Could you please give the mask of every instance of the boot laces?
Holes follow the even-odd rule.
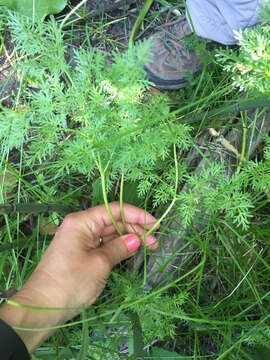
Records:
[[[184,3],[171,8],[168,12],[166,18],[166,22],[159,28],[165,32],[164,36],[161,40],[163,41],[165,48],[171,53],[175,53],[177,57],[183,55],[188,56],[187,48],[181,44],[180,41],[185,36],[192,34],[192,32],[186,19],[186,15],[184,14],[177,18],[176,20],[170,21],[169,20],[174,10],[180,8],[185,9]]]

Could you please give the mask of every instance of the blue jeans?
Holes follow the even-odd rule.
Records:
[[[213,40],[225,44],[233,44],[237,43],[233,32],[242,29],[250,28],[258,23],[259,5],[265,4],[264,0],[186,0],[187,6],[196,32],[200,37]],[[188,13],[186,18],[189,20]]]

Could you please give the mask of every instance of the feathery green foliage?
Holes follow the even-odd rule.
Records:
[[[231,49],[219,51],[217,57],[218,61],[222,64],[224,69],[232,74],[233,84],[240,89],[255,95],[261,93],[270,96],[270,81],[269,77],[270,69],[270,48],[269,37],[270,27],[269,22],[270,16],[269,3],[266,3],[266,5],[263,9],[263,16],[262,20],[267,23],[262,26],[261,24],[251,29],[247,29],[243,31],[236,32],[235,36],[239,43],[239,52]]]
[[[151,96],[147,92],[148,84],[144,77],[143,64],[147,58],[149,43],[143,42],[123,53],[114,52],[112,64],[103,52],[93,49],[74,49],[68,58],[68,46],[63,40],[60,27],[53,19],[46,23],[33,24],[26,18],[13,14],[9,20],[17,50],[25,59],[17,63],[17,70],[24,81],[23,93],[27,104],[22,108],[18,106],[15,110],[5,110],[0,114],[1,128],[0,136],[5,146],[19,148],[24,140],[24,159],[26,166],[31,167],[41,164],[50,164],[50,177],[73,173],[84,175],[89,179],[96,178],[98,172],[106,184],[108,192],[118,176],[123,174],[126,181],[138,182],[137,192],[140,197],[145,197],[150,191],[154,206],[167,203],[175,197],[175,161],[172,157],[171,147],[175,144],[179,155],[191,146],[189,126],[179,122],[171,115],[167,98],[162,95]],[[211,161],[198,175],[187,174],[184,163],[179,165],[177,177],[179,185],[185,178],[190,190],[178,197],[178,208],[183,218],[183,225],[189,225],[198,208],[198,198],[209,214],[215,215],[225,212],[225,219],[232,219],[235,224],[246,229],[250,219],[250,210],[253,206],[250,195],[242,192],[238,173],[224,181],[223,165]]]
[[[160,294],[154,297],[150,301],[146,298],[143,302],[143,297],[148,294],[143,288],[140,281],[133,278],[127,271],[125,277],[114,271],[112,278],[112,282],[110,282],[112,291],[112,296],[116,297],[120,293],[124,303],[130,304],[127,311],[133,311],[138,314],[143,330],[143,336],[145,343],[151,342],[153,338],[156,338],[162,340],[167,337],[174,338],[176,335],[176,328],[175,315],[185,315],[182,307],[187,297],[186,294],[181,292],[173,295]]]
[[[171,194],[161,198],[166,181],[172,182],[170,168],[165,176],[160,175],[158,162],[168,160],[171,153],[171,147],[174,143],[181,150],[188,149],[190,136],[188,126],[176,122],[169,112],[169,106],[164,96],[149,96],[146,92],[148,85],[144,75],[143,66],[149,46],[147,42],[141,43],[122,54],[114,52],[112,64],[102,52],[94,49],[77,49],[72,52],[72,60],[66,60],[67,46],[63,41],[61,31],[56,22],[52,20],[47,24],[34,25],[26,19],[14,14],[10,19],[10,25],[16,44],[17,49],[24,57],[24,61],[17,64],[19,73],[27,81],[38,88],[35,92],[25,86],[24,92],[28,100],[22,116],[13,111],[9,111],[9,117],[3,112],[1,116],[1,140],[10,147],[20,147],[23,138],[27,155],[25,159],[28,166],[51,162],[57,157],[53,167],[55,174],[75,172],[91,178],[96,174],[96,170],[105,174],[108,185],[120,174],[124,174],[126,180],[135,181],[139,180],[140,184],[138,189],[139,195],[144,196],[154,184],[163,183],[162,191],[157,186],[155,198],[156,205],[169,199]],[[16,117],[18,125],[12,121],[8,118]],[[31,138],[26,136],[31,131]]]

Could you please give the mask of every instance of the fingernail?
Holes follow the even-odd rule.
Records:
[[[129,251],[133,251],[137,249],[140,245],[140,240],[134,235],[129,235],[125,238],[125,242],[127,247]]]

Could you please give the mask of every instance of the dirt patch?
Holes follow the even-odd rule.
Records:
[[[142,7],[143,3],[142,1],[129,0],[107,1],[104,0],[100,1],[88,1],[85,8],[81,8],[78,13],[82,16],[81,20],[74,16],[75,24],[83,24],[87,26],[89,30],[89,37],[91,42],[91,46],[99,48],[107,52],[110,52],[116,48],[123,49],[128,45],[130,35],[133,27]],[[138,32],[136,40],[141,39],[148,38],[162,22],[162,16],[160,16],[160,11],[163,7],[158,2],[154,2],[149,11],[146,18]],[[85,40],[85,33],[82,39]]]

